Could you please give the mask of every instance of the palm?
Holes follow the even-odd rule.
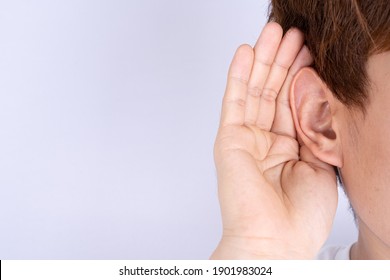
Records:
[[[243,238],[273,239],[293,241],[297,248],[305,246],[296,242],[303,238],[304,244],[309,243],[314,252],[323,244],[330,229],[333,220],[336,194],[335,189],[327,187],[334,184],[334,178],[328,174],[328,170],[314,169],[311,164],[298,160],[299,147],[297,141],[290,137],[267,132],[255,127],[241,126],[243,127],[227,127],[220,130],[216,146],[221,145],[223,150],[216,154],[216,162],[220,157],[229,158],[229,162],[223,163],[220,167],[229,175],[219,179],[226,191],[221,200],[221,207],[236,209],[235,214],[224,216],[224,225],[225,235]],[[313,230],[307,231],[309,225]],[[302,174],[306,175],[303,179]]]
[[[251,244],[253,252],[260,251],[265,242],[271,244],[275,241],[296,252],[296,257],[312,257],[324,242],[330,230],[337,202],[337,191],[335,187],[335,176],[331,167],[317,160],[306,147],[300,147],[297,141],[290,110],[285,101],[288,99],[288,91],[293,73],[310,61],[307,56],[298,56],[290,70],[290,77],[286,73],[280,77],[281,82],[267,85],[270,78],[259,81],[257,71],[263,73],[267,71],[257,69],[271,64],[264,63],[256,64],[263,59],[251,57],[249,52],[242,54],[238,52],[230,70],[230,79],[224,101],[221,123],[215,144],[215,159],[217,168],[225,241],[229,239],[245,240],[246,244]],[[272,92],[279,92],[277,108],[271,97],[263,100],[259,95],[251,94],[251,88],[272,88]],[[297,55],[290,46],[288,54],[283,53],[283,42],[277,54],[271,59],[282,60],[283,65],[291,65]],[[245,78],[244,63],[247,63],[247,69],[251,69]],[[255,53],[262,43],[260,38],[255,48]],[[297,42],[295,49],[301,49],[301,42]],[[243,94],[248,95],[244,99]],[[245,104],[241,101],[245,99]]]

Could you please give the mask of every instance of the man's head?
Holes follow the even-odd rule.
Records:
[[[390,257],[390,170],[390,4],[388,0],[272,0],[270,19],[280,23],[285,31],[294,26],[302,30],[306,37],[306,44],[309,48],[314,59],[313,69],[304,68],[296,75],[291,90],[291,104],[295,125],[299,136],[318,158],[340,168],[346,191],[357,216],[360,232],[358,246],[354,249],[360,257],[371,258]],[[374,247],[379,255],[370,255]]]
[[[285,31],[294,26],[302,30],[306,37],[306,43],[314,58],[314,67],[322,79],[340,101],[347,105],[355,105],[364,108],[367,101],[367,96],[369,85],[369,80],[367,76],[366,65],[368,58],[372,55],[390,50],[390,4],[388,0],[273,0],[270,9],[270,19],[279,23]]]

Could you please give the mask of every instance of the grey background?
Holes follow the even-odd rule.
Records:
[[[268,1],[255,0],[237,1],[208,0],[200,1],[166,0],[149,0],[128,1],[122,0],[24,0],[0,1],[0,259],[203,259],[208,257],[218,242],[221,230],[215,171],[212,153],[228,66],[236,47],[242,43],[254,43],[266,19]],[[347,244],[355,240],[356,232],[346,199],[341,195],[339,210],[329,244]]]

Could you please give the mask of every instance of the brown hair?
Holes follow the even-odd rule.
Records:
[[[305,33],[306,44],[310,50],[314,59],[314,67],[322,79],[338,99],[347,106],[356,106],[363,109],[368,98],[367,94],[369,83],[366,67],[367,60],[370,55],[390,50],[390,0],[271,0],[269,20],[279,22],[285,31],[292,27],[297,27]]]

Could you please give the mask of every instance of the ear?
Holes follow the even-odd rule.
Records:
[[[341,167],[343,163],[340,136],[337,127],[337,120],[335,116],[335,101],[332,93],[322,81],[316,72],[312,68],[304,67],[295,76],[291,85],[290,98],[292,113],[299,140],[310,149],[313,154],[320,160],[334,166]]]

